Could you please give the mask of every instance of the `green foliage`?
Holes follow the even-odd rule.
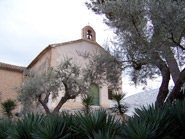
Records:
[[[22,138],[31,139],[57,139],[61,138],[76,139],[87,139],[85,138],[94,139],[116,139],[120,138],[137,139],[150,139],[163,138],[174,139],[172,138],[184,139],[185,135],[185,122],[184,118],[185,112],[185,100],[181,101],[177,101],[171,104],[167,104],[162,107],[158,107],[153,105],[147,108],[143,107],[139,109],[137,109],[133,117],[132,117],[125,123],[115,120],[115,117],[106,114],[105,110],[100,110],[92,112],[87,115],[80,112],[73,115],[66,112],[62,112],[61,115],[55,115],[57,116],[49,115],[47,116],[30,114],[26,115],[20,120],[14,123],[14,124],[10,121],[0,121],[0,138],[5,139],[5,138],[18,139],[24,139]]]
[[[9,134],[8,133],[9,129],[10,131],[12,127],[13,129],[14,125],[10,120],[3,120],[1,121],[0,122],[0,139],[6,139],[7,138]]]
[[[79,124],[76,124],[75,121],[75,117],[65,112],[61,112],[63,113],[59,116],[60,115],[49,115],[47,116],[35,114],[29,114],[25,115],[22,119],[17,122],[16,122],[14,127],[5,132],[3,130],[4,134],[10,135],[7,137],[14,139],[18,139],[22,138],[29,139],[50,139],[69,138],[74,138],[79,135],[77,134],[79,133],[75,132],[75,128],[73,131],[72,127],[78,127]]]
[[[58,92],[64,92],[64,96],[65,100],[61,100],[62,102],[60,107],[56,107],[53,111],[54,113],[58,113],[63,104],[69,99],[73,99],[81,93],[87,93],[87,86],[89,86],[82,81],[84,81],[82,71],[82,69],[70,59],[65,59],[65,60],[61,62],[61,64],[53,69],[53,68],[49,69],[47,72],[45,71],[41,73],[37,73],[30,71],[28,76],[24,83],[17,91],[19,94],[18,99],[24,106],[26,111],[27,109],[30,110],[33,102],[38,102],[42,105],[45,110],[47,114],[50,114],[51,112],[47,105],[47,104],[49,100],[49,96],[52,96],[52,99],[56,99],[58,96]]]
[[[185,46],[180,43],[185,35],[184,29],[185,7],[185,2],[182,0],[173,1],[175,0],[134,0],[108,0],[100,2],[96,0],[89,0],[86,4],[88,8],[89,8],[97,14],[102,14],[105,22],[109,27],[114,29],[114,31],[117,36],[118,43],[119,49],[115,49],[118,51],[114,51],[119,58],[124,59],[124,67],[133,67],[137,70],[141,70],[144,68],[145,73],[137,72],[145,78],[144,74],[148,72],[146,70],[150,70],[156,72],[149,67],[150,63],[156,64],[156,59],[151,59],[151,55],[156,54],[153,52],[156,52],[162,56],[166,54],[174,55],[174,53],[167,51],[169,47],[179,47],[184,50]],[[146,67],[142,65],[148,64],[149,65]],[[116,44],[113,45],[116,46]]]
[[[185,99],[181,101],[179,101],[179,100],[174,103],[170,110],[171,110],[171,115],[172,113],[173,118],[175,121],[176,125],[178,125],[174,133],[173,132],[173,136],[176,138],[180,138],[181,139],[185,138],[185,117],[184,119],[185,111]]]
[[[40,115],[42,116],[31,114],[25,115],[22,120],[20,120],[13,125],[15,126],[11,126],[11,124],[6,124],[5,129],[8,128],[10,129],[6,131],[2,130],[3,135],[10,138],[17,139],[23,138],[30,139],[53,139],[66,138],[75,139],[92,138],[96,137],[100,138],[116,138],[118,137],[121,130],[119,121],[115,121],[114,117],[110,116],[108,116],[104,110],[100,110],[93,113],[89,113],[89,115],[88,116],[83,114],[79,112],[79,113],[74,115],[66,113],[67,112],[62,112],[61,115],[54,115],[56,116],[50,115],[46,116]]]
[[[50,116],[45,117],[43,122],[41,122],[43,123],[38,125],[37,129],[34,129],[33,133],[31,134],[34,139],[61,139],[59,138],[65,139],[70,137],[70,133],[68,127],[66,125],[64,120],[59,117],[61,116],[54,116],[48,115]]]
[[[24,116],[23,119],[18,121],[15,125],[15,127],[8,131],[9,136],[14,139],[33,139],[32,134],[34,131],[38,129],[39,125],[42,125],[43,123],[44,117],[42,114],[41,116],[37,114],[36,115],[32,114],[28,114]]]
[[[135,123],[135,125],[132,131],[136,130],[134,134],[132,135],[140,135],[141,138],[159,138],[166,137],[170,134],[169,133],[174,131],[175,127],[175,122],[173,118],[169,113],[170,112],[168,107],[159,108],[152,105],[153,106],[149,106],[149,108],[142,107],[141,109],[137,109],[134,111],[136,111],[133,122],[131,121],[133,120],[128,121],[128,123],[126,124],[133,126]],[[137,123],[135,122],[138,121]]]
[[[125,96],[125,94],[119,93],[114,93],[112,94],[112,98],[115,102],[116,101],[117,104],[114,105],[112,109],[113,109],[114,112],[119,112],[120,114],[124,114],[126,111],[127,113],[128,107],[122,104],[121,105],[121,101]]]
[[[104,83],[108,83],[116,86],[115,84],[119,82],[120,78],[120,70],[118,75],[108,74],[111,73],[107,71],[105,66],[98,65],[98,60],[102,60],[98,50],[97,54],[93,54],[89,55],[88,59],[88,63],[85,68],[82,68],[74,62],[72,58],[68,58],[63,60],[60,65],[50,69],[46,72],[41,73],[37,73],[29,71],[28,77],[26,79],[24,83],[17,91],[19,93],[18,100],[24,105],[24,109],[25,113],[28,112],[32,111],[32,106],[33,102],[37,102],[41,104],[45,110],[47,114],[51,114],[51,113],[55,114],[59,112],[60,109],[65,102],[70,99],[74,99],[80,94],[88,94],[90,84],[95,83],[101,86]],[[56,99],[59,94],[57,93],[59,92],[63,92],[63,96],[59,103],[58,107],[57,108],[56,106],[52,112],[47,105],[47,104],[51,95],[53,99]],[[113,62],[111,63],[114,64],[115,69],[117,69],[118,65]],[[116,79],[114,80],[109,78],[108,76],[115,77]],[[111,54],[107,54],[108,56],[112,58],[110,59],[113,60],[112,56],[109,55]],[[111,72],[114,73],[118,73],[116,72]]]
[[[136,109],[136,111],[134,115],[131,119],[128,120],[126,124],[123,124],[123,137],[128,138],[138,139],[141,138],[153,139],[158,138],[178,138],[180,139],[185,137],[185,131],[184,133],[185,127],[185,122],[184,118],[185,110],[184,112],[185,105],[185,101],[177,101],[176,103],[170,104],[166,104],[166,105],[162,107],[158,107],[153,105],[148,107],[148,108],[143,107],[140,109]]]
[[[83,69],[84,75],[84,80],[85,82],[89,82],[95,84],[99,84],[97,85],[101,86],[104,84],[110,85],[115,89],[119,88],[119,84],[121,73],[121,63],[118,62],[115,57],[114,57],[107,51],[102,50],[104,49],[98,49],[98,51],[94,53],[79,53],[79,55],[88,60],[89,63],[87,64],[85,69]],[[113,71],[115,72],[112,72]]]
[[[88,135],[87,134],[88,139],[115,139],[119,137],[111,136],[109,132],[110,131],[106,131],[106,133],[101,131],[98,131],[98,133],[94,132],[92,136]]]
[[[65,122],[66,126],[70,132],[70,138],[73,139],[77,139],[81,137],[81,132],[80,134],[79,129],[80,121],[76,120],[76,115],[70,114],[64,111],[60,114],[60,120],[64,122]]]
[[[47,72],[44,72],[39,74],[35,72],[31,71],[30,70],[29,75],[24,82],[21,87],[17,89],[17,91],[19,94],[18,99],[24,106],[26,110],[27,110],[31,109],[33,101],[34,101],[38,102],[38,98],[42,96],[40,95],[44,95],[49,96],[51,91],[53,95],[54,96],[56,97],[58,93],[58,89],[60,85],[56,82],[56,76],[53,69],[52,69]]]
[[[10,99],[9,99],[6,101],[1,103],[1,106],[5,115],[9,118],[12,116],[12,112],[16,107],[16,102]]]
[[[122,63],[122,70],[127,69],[129,75],[131,79],[136,85],[141,84],[147,85],[147,80],[152,79],[156,77],[156,75],[162,75],[163,79],[161,85],[164,89],[159,91],[164,97],[158,98],[157,102],[163,102],[167,96],[169,79],[169,71],[172,76],[175,83],[179,79],[180,69],[180,65],[184,65],[185,61],[185,57],[184,53],[185,47],[185,27],[184,29],[185,21],[185,0],[90,0],[86,3],[87,7],[97,14],[103,15],[104,21],[114,32],[116,35],[116,41],[114,41],[110,47],[111,52],[116,58],[116,59]]]
[[[93,97],[90,95],[85,95],[83,96],[82,97],[82,102],[83,108],[81,109],[85,112],[84,113],[88,115],[90,111],[90,109],[93,104]]]
[[[119,127],[119,121],[116,121],[114,116],[107,115],[105,110],[99,110],[93,113],[89,113],[89,115],[84,115],[80,113],[79,112],[76,116],[76,120],[79,121],[80,121],[79,130],[80,133],[85,137],[87,136],[88,138],[99,137],[97,138],[102,137],[117,138],[120,134],[121,129]]]

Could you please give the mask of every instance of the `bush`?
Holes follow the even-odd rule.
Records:
[[[20,139],[24,138],[29,139],[61,139],[59,138],[74,139],[111,139],[123,138],[134,139],[154,139],[159,138],[164,139],[168,138],[169,139],[185,139],[185,117],[184,119],[185,112],[185,100],[182,101],[177,101],[172,104],[167,104],[162,107],[159,107],[152,105],[147,108],[143,107],[139,109],[137,109],[133,117],[129,119],[126,123],[120,121],[116,121],[114,116],[107,115],[105,110],[99,110],[94,112],[90,112],[88,115],[83,113],[79,112],[73,115],[63,111],[60,115],[47,115],[49,116],[29,114],[24,116],[23,119],[13,124],[10,120],[5,120],[0,122],[0,138],[4,139],[7,138]]]
[[[37,129],[34,129],[32,134],[31,134],[34,139],[61,139],[61,138],[63,139],[70,138],[71,133],[70,132],[64,120],[62,120],[60,116],[54,116],[50,115],[46,117],[45,117],[43,122],[41,123],[43,124],[39,124]]]
[[[15,125],[15,127],[8,131],[8,135],[9,133],[10,138],[17,139],[33,139],[32,134],[35,131],[39,128],[39,125],[42,125],[44,120],[45,116],[36,114],[37,115],[33,114],[27,114],[26,116],[25,114],[22,120],[18,120],[18,121]]]
[[[125,123],[126,121],[125,113],[126,113],[128,109],[129,108],[125,105],[123,105],[122,106],[121,101],[125,96],[127,94],[117,93],[113,93],[112,95],[112,99],[118,104],[115,104],[112,108],[113,112],[115,112],[119,113],[122,118]]]
[[[164,106],[165,107],[160,108],[153,105],[147,109],[144,107],[135,110],[135,114],[132,118],[128,120],[126,125],[123,125],[124,128],[123,133],[125,137],[136,139],[139,138],[144,138],[148,139],[161,138],[168,137],[170,133],[174,132],[175,126],[175,122],[172,115],[169,114],[169,108]]]
[[[185,137],[185,99],[181,101],[175,101],[175,102],[171,108],[171,110],[170,108],[171,114],[172,116],[175,121],[176,125],[176,129],[175,132],[173,132],[172,136],[175,138],[184,139]]]
[[[13,129],[13,125],[14,126],[10,120],[4,120],[0,121],[0,139],[6,139],[7,138],[9,134],[8,133],[9,129],[10,131],[12,127]]]
[[[84,111],[84,113],[88,115],[90,111],[91,107],[93,104],[93,97],[89,95],[86,95],[82,97],[82,104],[83,106],[82,111]]]
[[[1,106],[5,115],[7,115],[7,116],[9,119],[12,115],[12,111],[15,109],[16,105],[15,101],[14,101],[10,99],[8,99],[8,100],[2,103],[1,102]]]
[[[143,138],[151,139],[160,138],[172,138],[184,139],[185,137],[185,117],[184,119],[185,111],[185,100],[181,101],[180,102],[179,100],[174,103],[166,104],[162,107],[158,107],[153,105],[148,107],[148,108],[143,107],[134,111],[136,111],[134,115],[131,119],[128,120],[126,124],[123,124],[123,137],[128,138],[138,139]]]
[[[116,121],[114,116],[108,115],[107,115],[105,110],[99,110],[93,113],[89,113],[89,115],[84,114],[80,113],[79,112],[76,116],[76,120],[79,121],[78,132],[80,132],[82,136],[80,137],[83,138],[91,138],[98,137],[99,139],[99,136],[103,138],[109,137],[111,139],[115,139],[120,136],[121,130],[119,121]]]

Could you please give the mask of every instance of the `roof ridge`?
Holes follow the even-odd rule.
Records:
[[[19,71],[24,71],[22,70],[26,69],[26,67],[14,65],[13,64],[9,64],[1,62],[0,63],[0,68],[9,69]]]

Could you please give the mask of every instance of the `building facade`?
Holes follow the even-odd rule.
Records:
[[[22,82],[23,84],[25,71],[30,70],[39,71],[43,71],[48,69],[51,67],[55,67],[59,65],[64,57],[67,57],[72,58],[78,63],[82,66],[85,66],[85,62],[84,58],[78,55],[77,51],[83,52],[87,52],[91,53],[96,51],[99,49],[103,50],[101,51],[105,51],[96,41],[96,34],[93,28],[89,26],[87,26],[82,29],[82,37],[81,39],[63,43],[52,44],[48,46],[26,67],[21,67],[10,65],[2,63],[1,65],[0,63],[0,78],[2,79],[0,82],[1,87],[0,90],[2,98],[3,101],[9,98],[14,99],[16,99],[17,94],[13,88],[17,87],[15,86],[20,86]],[[94,97],[97,101],[94,101],[94,105],[104,107],[110,107],[111,100],[110,99],[109,93],[109,88],[106,84],[100,87],[100,86],[96,84],[92,84],[89,89],[90,90],[95,90]],[[76,109],[81,108],[81,101],[80,97],[78,97],[74,100],[70,100],[63,105],[61,109]],[[50,108],[54,107],[58,101],[56,100],[55,102],[51,101],[48,104]],[[121,85],[121,80],[120,82],[120,87]],[[4,64],[4,68],[3,69],[3,64]]]

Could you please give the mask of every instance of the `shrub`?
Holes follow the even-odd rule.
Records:
[[[8,99],[8,100],[2,103],[1,102],[1,106],[5,115],[7,115],[7,116],[9,119],[12,115],[12,111],[15,109],[16,105],[15,101],[14,101],[10,99]]]
[[[79,125],[79,121],[77,124],[73,115],[66,112],[62,112],[61,115],[49,115],[47,116],[35,114],[28,114],[23,116],[22,120],[17,120],[19,121],[15,123],[15,126],[8,131],[9,137],[9,138],[18,139],[26,138],[27,139],[48,139],[53,138],[51,139],[67,138],[74,139],[72,138],[78,137],[78,132],[75,131],[76,127],[77,129]]]
[[[171,105],[173,105],[170,109],[171,112],[170,115],[173,116],[174,121],[175,119],[176,128],[175,133],[174,131],[172,135],[174,138],[183,139],[185,138],[185,99],[181,101],[178,101],[180,100],[173,102],[175,103]]]
[[[84,113],[88,115],[90,111],[91,107],[93,104],[93,97],[89,95],[86,95],[82,97],[82,102],[83,108],[81,109],[85,112]]]
[[[171,104],[171,103],[166,104],[162,107],[159,107],[152,105],[147,108],[143,107],[135,110],[135,113],[133,117],[127,121],[127,123],[122,125],[123,129],[122,131],[123,135],[123,137],[128,138],[134,138],[132,139],[143,138],[151,139],[158,138],[176,138],[181,139],[185,138],[185,117],[184,119],[185,111],[185,100],[181,101],[178,100]]]
[[[176,101],[171,104],[167,104],[162,107],[159,107],[152,105],[147,108],[145,106],[135,110],[136,111],[133,117],[129,119],[126,123],[120,121],[116,121],[114,116],[107,115],[105,110],[99,110],[94,112],[90,112],[88,115],[83,113],[79,112],[74,115],[70,114],[66,112],[62,112],[61,115],[48,115],[48,116],[29,114],[24,116],[23,119],[15,123],[5,120],[0,122],[0,138],[5,139],[3,138],[23,139],[21,138],[32,139],[57,139],[61,138],[78,139],[87,139],[85,138],[94,139],[115,139],[119,138],[138,139],[154,139],[158,138],[165,139],[174,139],[172,138],[185,139],[185,117],[184,119],[185,111],[185,100],[181,101]]]
[[[66,125],[66,126],[68,129],[71,135],[70,136],[71,139],[77,139],[81,137],[81,132],[80,134],[79,129],[80,121],[76,119],[76,115],[70,114],[64,111],[60,114],[60,117],[61,121],[64,121]]]
[[[119,113],[122,117],[123,121],[126,122],[126,118],[124,114],[125,114],[126,111],[127,113],[128,107],[126,105],[122,105],[121,102],[121,101],[125,96],[125,94],[119,93],[114,93],[112,94],[112,98],[115,102],[116,100],[117,105],[116,103],[112,108],[113,111]]]
[[[116,121],[114,116],[108,115],[107,115],[105,110],[98,110],[98,111],[91,113],[89,113],[89,115],[84,114],[80,113],[79,112],[76,116],[76,120],[79,121],[78,132],[80,132],[82,136],[80,137],[83,138],[93,138],[99,136],[99,135],[104,137],[109,136],[109,138],[115,138],[119,137],[120,133],[121,130],[119,121]]]
[[[39,124],[37,129],[34,129],[33,133],[31,134],[34,139],[60,139],[60,138],[64,139],[69,138],[71,134],[64,120],[62,120],[60,116],[56,116],[50,115],[46,117],[45,118],[42,124]]]
[[[7,138],[9,134],[8,133],[9,129],[10,131],[12,127],[13,129],[13,125],[14,126],[10,120],[4,120],[0,121],[0,139],[6,139]]]
[[[26,116],[25,114],[22,120],[18,120],[18,121],[15,125],[15,127],[8,131],[8,133],[10,136],[10,138],[17,139],[33,139],[32,135],[33,131],[37,130],[40,124],[41,125],[42,125],[45,118],[45,116],[36,114],[27,114]]]

